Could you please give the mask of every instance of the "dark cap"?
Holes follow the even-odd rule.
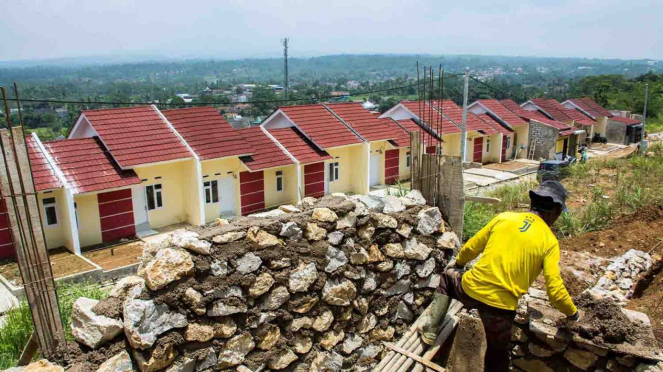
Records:
[[[556,203],[561,205],[563,212],[569,212],[568,208],[567,208],[565,203],[568,193],[562,184],[557,181],[550,180],[542,182],[537,190],[529,190],[530,198],[531,200],[534,195],[541,197],[550,198]]]

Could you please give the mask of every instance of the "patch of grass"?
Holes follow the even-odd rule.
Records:
[[[470,202],[466,202],[464,212],[463,235],[463,240],[468,240],[472,237],[492,219],[496,214],[494,209],[490,206],[486,204]]]
[[[9,310],[6,314],[6,321],[0,328],[0,369],[3,369],[15,366],[18,359],[22,351],[27,343],[34,328],[30,310],[26,301],[24,300],[17,306]],[[74,341],[71,332],[71,316],[73,303],[80,297],[86,297],[94,299],[104,299],[107,295],[107,291],[102,289],[98,283],[90,282],[85,283],[69,284],[63,284],[58,287],[58,300],[62,319],[66,335],[67,341]]]

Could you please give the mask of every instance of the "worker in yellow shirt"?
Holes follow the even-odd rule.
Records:
[[[487,347],[485,361],[485,371],[508,371],[510,360],[510,342],[512,326],[519,300],[542,271],[545,278],[548,295],[552,304],[567,316],[567,320],[576,321],[581,316],[563,284],[559,268],[560,252],[558,242],[550,228],[563,212],[568,211],[565,204],[567,192],[558,181],[544,181],[538,190],[530,190],[531,207],[529,212],[523,213],[506,212],[498,215],[465,244],[456,257],[444,270],[440,285],[431,305],[431,309],[420,331],[424,343],[433,344],[452,298],[462,302],[466,308],[476,308],[483,323],[486,335]],[[470,270],[464,273],[461,268],[481,254],[483,255]]]

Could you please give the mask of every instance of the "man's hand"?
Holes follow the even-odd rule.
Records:
[[[577,324],[584,316],[584,311],[579,309],[578,309],[574,315],[572,316],[567,316],[565,319],[566,323],[569,324]]]
[[[444,271],[451,269],[462,270],[464,269],[464,266],[458,265],[455,259],[450,260],[446,266],[445,265]]]

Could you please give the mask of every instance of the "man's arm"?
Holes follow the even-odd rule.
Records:
[[[577,309],[566,289],[560,274],[559,264],[560,258],[560,252],[558,243],[555,243],[554,247],[550,248],[543,261],[543,272],[546,283],[548,296],[551,303],[560,311],[566,315],[572,317],[577,316]]]
[[[460,250],[456,258],[456,265],[463,266],[477,257],[483,251],[490,236],[493,226],[498,222],[501,217],[499,215],[495,217],[469,240]]]

